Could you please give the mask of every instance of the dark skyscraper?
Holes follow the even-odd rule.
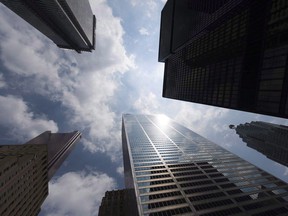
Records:
[[[241,124],[236,127],[234,125],[230,125],[230,128],[235,129],[237,133],[244,142],[248,144],[246,145],[258,151],[263,154],[270,159],[275,161],[283,165],[288,166],[288,126],[272,124],[273,123],[261,122],[258,121],[254,122]]]
[[[36,216],[40,211],[41,206],[48,194],[48,182],[64,160],[68,155],[76,141],[80,138],[81,134],[77,131],[70,133],[52,133],[48,131],[22,145],[0,145],[0,216],[6,216],[19,215]]]
[[[101,205],[99,208],[98,216],[136,216],[138,215],[137,211],[138,212],[136,203],[135,194],[133,189],[124,189],[120,190],[106,191],[105,195],[102,200]]]
[[[282,181],[276,178],[197,134],[167,118],[160,116],[136,115],[124,114],[122,122],[122,137],[125,183],[126,188],[134,188],[138,207],[139,215],[159,216],[164,215],[193,215],[202,216],[251,215],[255,216],[270,215],[288,215],[288,185]]]
[[[92,12],[89,2],[89,0],[48,0],[12,0],[0,0],[2,3],[37,29],[54,42],[60,48],[72,49],[78,52],[85,51],[92,51],[95,47],[95,35],[96,19]]]
[[[165,62],[165,67],[163,89],[163,97],[234,109],[239,110],[288,118],[288,67],[287,63],[288,53],[288,20],[287,16],[288,2],[281,0],[199,0],[168,0],[162,11],[161,20],[159,55],[159,61]]]

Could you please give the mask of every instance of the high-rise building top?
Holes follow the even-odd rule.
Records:
[[[75,145],[76,142],[80,139],[81,135],[80,131],[76,131],[69,133],[51,133],[50,131],[46,131],[26,143],[27,144],[45,144],[47,145],[48,155],[48,175],[49,181],[70,153]]]
[[[42,0],[33,1],[35,0],[0,0],[2,3],[49,38],[60,48],[72,49],[78,52],[85,51],[92,51],[95,47],[95,35],[96,19],[92,12],[89,2],[89,0],[48,0],[50,1]]]
[[[286,1],[278,0],[216,0],[168,0],[161,14],[161,22],[159,52],[159,61],[165,62],[163,90],[163,97],[234,109],[239,110],[288,118],[288,26],[288,19],[285,12],[288,8]]]
[[[59,167],[71,151],[74,144],[80,138],[81,134],[77,131],[70,133],[51,133],[50,131],[46,131],[35,138],[22,145],[0,145],[0,215],[3,216],[20,215],[33,216],[37,216],[40,211],[41,206],[48,194],[48,182]]]
[[[124,114],[122,122],[122,136],[125,182],[126,188],[134,188],[138,207],[139,215],[157,216],[162,215],[197,215],[201,216],[230,215],[288,215],[288,185],[280,180],[199,135],[167,118],[160,116],[134,115]]]
[[[264,122],[257,121],[253,121],[250,123],[241,124],[235,127],[229,127],[236,130],[236,132],[245,143],[247,143],[247,146],[252,148],[258,151],[263,154],[270,159],[275,161],[283,165],[288,166],[288,126],[280,125]]]

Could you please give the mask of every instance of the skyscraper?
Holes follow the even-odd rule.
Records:
[[[165,215],[199,215],[203,216],[230,215],[288,215],[288,185],[275,177],[249,163],[199,135],[167,118],[160,116],[134,115],[124,114],[122,121],[122,136],[125,182],[126,188],[134,188],[137,201],[139,214],[152,216]]]
[[[230,128],[235,129],[237,133],[244,142],[248,144],[246,145],[258,151],[263,154],[270,159],[282,164],[283,165],[288,166],[288,126],[280,125],[264,122],[257,121],[255,122],[253,121],[250,123],[241,124],[235,127],[234,125],[230,125]]]
[[[59,48],[72,49],[80,53],[82,51],[92,51],[95,47],[95,35],[96,19],[92,12],[89,2],[89,0],[80,0],[82,1],[74,0],[33,0],[0,0],[2,3],[37,29],[54,42]]]
[[[138,214],[137,206],[135,196],[134,190],[132,189],[124,189],[120,190],[106,191],[105,195],[102,199],[101,205],[100,205],[99,209],[98,216],[137,216]]]
[[[36,216],[40,211],[41,206],[48,194],[48,182],[67,156],[75,142],[79,139],[81,134],[77,131],[65,134],[52,133],[48,131],[41,134],[27,143],[22,145],[0,145],[0,215],[3,216],[19,215]]]
[[[80,131],[76,131],[69,133],[51,133],[50,131],[46,131],[26,143],[27,144],[43,144],[47,145],[48,157],[48,179],[50,180],[61,165],[68,156],[72,150],[75,145],[76,142],[80,139],[81,135]]]
[[[48,194],[47,156],[47,145],[31,145],[1,145],[0,148],[0,216],[6,216],[19,215],[34,216],[38,215],[41,206]]]
[[[159,61],[165,63],[163,90],[163,97],[234,109],[239,110],[282,117],[288,117],[288,42],[288,19],[286,15],[288,7],[287,1],[277,0],[195,0],[168,0],[161,14],[161,22],[159,52]]]

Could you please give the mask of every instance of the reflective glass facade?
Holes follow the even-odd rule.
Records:
[[[288,1],[278,0],[196,0],[168,0],[162,11],[161,20],[159,55],[159,61],[165,62],[165,67],[163,89],[163,97],[240,110],[288,118],[288,20],[287,15]]]
[[[134,188],[137,200],[139,215],[155,216],[162,215],[203,215],[207,216],[226,215],[268,215],[288,215],[288,185],[282,181],[276,178],[190,130],[165,117],[159,116],[135,115],[123,114],[122,131],[125,183],[127,188]]]

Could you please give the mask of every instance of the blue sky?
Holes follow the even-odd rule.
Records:
[[[96,43],[96,50],[92,53],[85,53],[79,54],[72,51],[59,49],[50,41],[2,5],[0,6],[0,119],[1,143],[21,143],[47,130],[63,132],[78,130],[83,133],[82,139],[49,184],[49,195],[42,207],[41,215],[49,216],[76,215],[97,215],[99,205],[106,190],[124,188],[121,143],[121,113],[127,113],[164,114],[209,139],[265,170],[288,182],[288,172],[287,168],[267,159],[262,155],[247,147],[239,138],[236,133],[228,128],[229,124],[238,124],[258,120],[288,125],[288,121],[283,119],[213,107],[162,98],[162,86],[164,65],[157,62],[159,33],[160,12],[165,4],[165,0],[90,0],[92,9],[97,18]]]

